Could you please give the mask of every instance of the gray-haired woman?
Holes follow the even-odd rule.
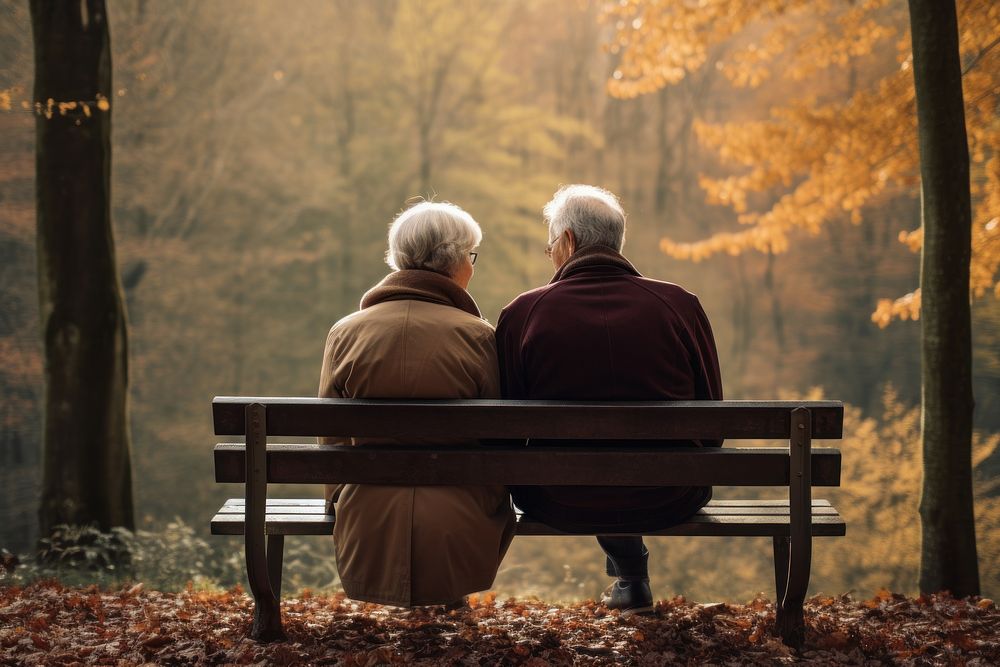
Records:
[[[386,262],[395,270],[363,296],[360,310],[340,320],[330,329],[325,348],[319,391],[319,397],[382,398],[490,398],[500,396],[494,333],[466,289],[473,275],[476,250],[483,236],[478,223],[466,212],[453,204],[422,202],[397,216],[389,231]],[[336,503],[335,548],[342,583],[349,598],[401,606],[459,603],[466,594],[489,588],[513,534],[514,519],[507,490],[501,486],[385,486],[348,484],[328,487],[327,498]],[[344,440],[326,438],[325,444],[345,444]]]

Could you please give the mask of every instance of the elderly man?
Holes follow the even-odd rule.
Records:
[[[622,254],[626,216],[616,196],[605,190],[585,184],[562,187],[543,209],[550,236],[546,251],[556,271],[548,285],[523,293],[502,310],[496,331],[503,397],[516,399],[623,400],[722,400],[722,387],[717,353],[709,321],[696,296],[674,284],[644,278]],[[607,558],[607,575],[618,577],[603,597],[604,604],[628,614],[652,612],[653,602],[647,571],[648,554],[641,537],[612,535],[616,533],[639,533],[664,528],[686,519],[711,499],[710,487],[512,487],[514,503],[531,516],[551,526],[572,532],[596,533]],[[721,446],[719,440],[689,443],[695,446]]]

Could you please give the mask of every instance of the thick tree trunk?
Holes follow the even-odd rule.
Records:
[[[129,435],[127,416],[127,345],[125,316],[110,219],[110,108],[95,103],[99,96],[111,100],[111,57],[105,1],[30,0],[35,58],[35,100],[51,111],[37,115],[37,245],[40,313],[45,352],[45,395],[43,485],[39,519],[41,535],[47,535],[54,525],[62,523],[134,527]],[[79,104],[61,113],[58,103],[75,101]],[[89,102],[86,110],[78,102]]]
[[[969,282],[971,243],[971,214],[968,147],[965,125],[955,0],[909,0],[921,161],[923,244],[921,268],[922,320],[922,428],[924,479],[920,510],[922,529],[920,588],[923,593],[947,590],[958,597],[979,593],[979,586],[971,475],[971,445],[973,402],[971,376],[971,336]]]

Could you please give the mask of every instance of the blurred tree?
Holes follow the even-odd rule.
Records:
[[[922,318],[922,438],[924,473],[920,512],[922,524],[921,592],[948,590],[961,597],[980,593],[972,487],[972,420],[973,410],[971,317],[968,288],[971,229],[968,144],[966,132],[957,21],[954,0],[909,0],[920,156],[923,243],[921,267]]]
[[[40,517],[40,532],[46,536],[55,524],[96,524],[105,531],[115,526],[134,527],[127,403],[127,342],[126,323],[110,219],[111,52],[104,0],[89,0],[71,5],[59,0],[34,0],[30,3],[35,55],[37,226],[39,301],[45,352],[44,470]]]
[[[0,39],[0,164],[0,544],[12,551],[27,551],[34,547],[38,512],[24,510],[28,507],[37,508],[41,442],[42,353],[38,343],[37,282],[35,275],[35,197],[33,180],[35,159],[35,118],[17,102],[27,103],[24,92],[30,85],[32,53],[29,10],[27,3],[0,1],[0,25],[9,26]]]

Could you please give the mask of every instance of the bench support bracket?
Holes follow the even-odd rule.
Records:
[[[259,403],[252,403],[246,407],[246,466],[245,489],[246,506],[245,513],[245,553],[249,585],[255,602],[253,623],[250,636],[260,642],[282,641],[287,638],[282,628],[279,600],[281,556],[283,537],[278,537],[276,542],[265,536],[267,481],[266,454],[266,407]],[[272,584],[277,579],[277,588]],[[277,576],[273,577],[276,568]]]
[[[811,484],[811,464],[810,460],[812,429],[810,409],[797,407],[791,414],[789,507],[790,515],[790,533],[785,551],[784,538],[774,538],[776,580],[779,596],[776,606],[775,630],[786,645],[798,648],[804,643],[805,626],[803,612],[803,606],[809,583],[812,547]],[[782,559],[787,565],[787,575],[783,581],[778,572]]]

